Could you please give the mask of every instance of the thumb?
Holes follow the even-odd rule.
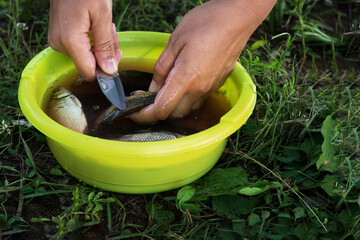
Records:
[[[118,67],[115,52],[114,40],[112,30],[112,17],[111,12],[109,13],[104,12],[97,14],[99,15],[92,20],[92,32],[94,47],[94,52],[96,60],[98,64],[105,73],[110,74],[116,74],[118,71]]]

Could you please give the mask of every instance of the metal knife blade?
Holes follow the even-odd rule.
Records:
[[[123,110],[127,108],[126,99],[125,93],[124,90],[122,83],[118,74],[112,76],[107,74],[103,72],[99,66],[97,66],[96,70],[96,74],[97,80],[102,91],[106,97],[112,104],[118,108],[118,109]]]

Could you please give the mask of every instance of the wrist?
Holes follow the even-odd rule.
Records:
[[[264,20],[270,12],[277,0],[212,0],[212,2],[216,2],[220,6],[224,7],[224,10],[228,13],[227,17],[231,18],[230,21],[233,21],[237,30],[243,32],[247,32],[249,36],[253,33],[256,29]]]

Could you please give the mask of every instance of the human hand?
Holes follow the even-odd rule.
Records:
[[[249,37],[271,10],[276,1],[272,0],[261,1],[253,0],[214,0],[197,7],[188,12],[182,19],[171,36],[167,45],[154,67],[154,75],[148,91],[159,92],[153,104],[130,116],[134,120],[138,122],[152,122],[165,119],[169,116],[184,116],[193,108],[197,108],[208,94],[220,87],[232,71],[239,56]]]
[[[68,0],[50,0],[50,14],[48,38],[49,45],[54,49],[63,53],[71,57],[80,75],[86,80],[91,80],[95,79],[96,61],[105,73],[112,74],[117,73],[118,69],[118,65],[121,57],[121,52],[118,48],[119,44],[116,34],[115,26],[112,22],[112,0],[106,0],[100,1],[96,0],[80,1]],[[89,36],[89,31],[92,31],[93,43],[93,53]]]

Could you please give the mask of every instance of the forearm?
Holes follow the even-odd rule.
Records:
[[[229,21],[233,22],[230,24],[228,24],[233,26],[233,31],[240,31],[250,36],[264,20],[268,15],[275,4],[277,0],[213,0],[210,2],[217,2],[222,5],[223,5],[226,13],[223,17],[228,18],[228,22]]]

